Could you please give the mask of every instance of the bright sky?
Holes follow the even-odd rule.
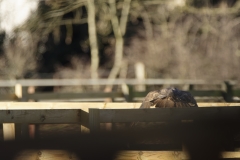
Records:
[[[36,10],[38,2],[38,0],[0,0],[0,31],[2,30],[6,31],[7,34],[11,34],[14,28],[23,24],[27,19],[31,13],[31,11],[32,11]]]

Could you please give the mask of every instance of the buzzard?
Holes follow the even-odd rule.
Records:
[[[149,92],[143,101],[140,107],[141,108],[151,108],[149,107],[156,105],[154,106],[160,108],[175,107],[181,108],[184,107],[198,107],[198,106],[195,99],[193,97],[189,92],[185,91],[178,90],[177,88],[167,88],[159,90]]]
[[[140,107],[140,109],[151,108],[149,107],[154,106],[158,108],[170,108],[177,107],[175,108],[192,107],[198,107],[198,106],[195,99],[193,97],[189,92],[176,89],[178,88],[168,88],[152,91],[147,94]],[[138,124],[138,122],[134,122],[129,125],[132,127]]]

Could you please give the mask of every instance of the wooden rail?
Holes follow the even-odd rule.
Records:
[[[224,83],[223,81],[215,80],[216,81],[200,80],[180,79],[109,79],[59,79],[23,79],[21,80],[0,80],[0,86],[3,87],[12,87],[18,84],[22,85],[23,87],[34,86],[70,86],[91,85],[110,85],[108,84],[116,85],[120,85],[124,84],[131,85],[137,85],[141,84],[150,85],[162,85],[166,84],[173,85],[180,85],[184,84],[191,85],[193,84],[200,85],[204,84],[209,85],[220,85]],[[232,85],[238,84],[238,82],[236,81],[227,81]]]
[[[88,101],[104,101],[105,98],[111,98],[115,102],[117,98],[121,98],[121,101],[125,101],[130,102],[138,101],[146,95],[150,90],[140,91],[134,90],[134,86],[143,85],[162,85],[162,86],[166,85],[170,86],[180,85],[185,86],[185,90],[187,90],[193,94],[196,98],[201,97],[208,97],[217,98],[221,97],[227,102],[235,102],[234,98],[237,97],[240,97],[240,89],[236,89],[233,87],[239,84],[237,81],[213,81],[199,80],[159,79],[116,79],[112,80],[104,79],[50,79],[44,79],[40,80],[34,79],[36,80],[0,80],[0,87],[15,87],[15,93],[9,94],[4,94],[0,95],[0,100],[5,101],[11,100],[14,101],[26,101],[30,100],[39,101],[59,100],[64,101],[75,100],[82,101],[85,99]],[[99,85],[110,85],[108,84],[117,85],[122,85],[127,86],[127,90],[108,92],[110,93],[105,93],[101,91],[95,92],[87,91],[83,93],[61,93],[53,92],[49,93],[43,92],[36,92],[32,91],[30,94],[27,90],[27,87],[48,86],[83,86],[92,85],[90,86]],[[211,86],[218,86],[219,89],[213,90],[208,89],[206,90],[198,90],[193,88],[198,85]],[[238,98],[238,102],[240,99]]]
[[[100,131],[100,123],[115,123],[138,122],[166,122],[170,124],[176,124],[169,128],[171,129],[165,132],[163,131],[150,134],[148,133],[154,132],[156,131],[147,131],[145,134],[149,134],[148,136],[150,137],[158,135],[158,140],[163,136],[170,135],[175,138],[179,136],[182,136],[186,138],[180,138],[184,143],[187,147],[187,151],[190,148],[194,150],[195,147],[203,150],[197,155],[205,157],[210,152],[211,153],[215,151],[215,149],[207,146],[214,145],[216,148],[220,146],[221,141],[225,141],[221,137],[226,138],[226,135],[235,135],[229,132],[233,130],[238,130],[235,133],[239,134],[240,128],[236,128],[240,123],[240,105],[234,107],[224,106],[207,107],[191,108],[165,108],[143,109],[105,109],[89,108],[89,126],[91,132],[96,132]],[[131,157],[136,159],[145,158],[159,159],[160,157],[163,159],[175,159],[179,160],[184,159],[189,159],[189,154],[180,151],[174,152],[169,151],[167,152],[123,152],[119,159],[129,158]],[[239,152],[222,152],[221,155],[222,158],[240,158]],[[187,120],[188,121],[190,120],[194,122],[190,127],[183,127],[182,131],[180,126],[184,125],[180,123]],[[141,133],[142,129],[135,133],[136,137]],[[200,145],[200,147],[195,145]],[[227,138],[231,139],[230,137]]]
[[[137,122],[180,122],[183,120],[204,121],[204,122],[208,121],[217,120],[226,120],[230,119],[233,121],[240,121],[240,106],[231,107],[223,106],[220,107],[217,106],[213,107],[203,107],[181,108],[163,108],[141,109],[107,109],[89,108],[89,120],[90,130],[100,130],[100,123],[116,123]]]
[[[90,131],[98,130],[101,122],[107,123],[118,122],[128,122],[141,121],[145,122],[150,121],[173,121],[185,119],[212,119],[213,117],[222,118],[227,118],[231,117],[233,118],[240,117],[240,103],[198,103],[199,108],[186,108],[150,109],[144,110],[138,109],[141,103],[65,103],[39,102],[0,102],[0,123],[3,123],[7,125],[10,123],[29,123],[27,124],[36,123],[40,124],[53,123],[75,123],[83,125],[86,127],[90,128]],[[116,159],[137,159],[146,157],[154,159],[159,156],[166,159],[177,159],[188,158],[187,154],[181,151],[160,151],[156,152],[148,151],[128,151],[119,153]],[[222,152],[222,158],[240,158],[240,152]],[[21,153],[22,157],[27,157],[32,154],[36,155],[36,150],[35,152]],[[63,152],[53,152],[52,156],[56,158],[60,153],[63,154]],[[44,156],[48,157],[49,152],[41,151]],[[72,154],[64,152],[65,157]],[[7,131],[5,134],[10,134]],[[10,133],[11,135],[16,133]]]
[[[49,123],[75,123],[80,124],[88,128],[89,126],[89,117],[88,113],[90,108],[107,109],[129,109],[138,108],[142,103],[93,103],[95,102],[89,103],[78,103],[70,102],[72,103],[62,102],[21,102],[0,102],[0,123],[4,123],[4,128],[3,126],[4,131],[5,139],[11,139],[15,137],[15,126],[14,124],[25,123],[29,124],[34,123],[44,124]],[[199,107],[207,107],[211,106],[215,107],[228,106],[240,106],[240,103],[198,103]],[[141,112],[140,110],[135,112]],[[16,134],[20,134],[18,131]],[[12,135],[10,137],[7,135]],[[27,131],[22,132],[26,133]],[[127,112],[129,111],[124,111]]]

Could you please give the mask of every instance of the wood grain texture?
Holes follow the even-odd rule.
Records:
[[[150,85],[154,84],[155,85],[161,85],[168,84],[172,85],[185,84],[196,84],[215,85],[219,85],[223,84],[223,81],[217,80],[212,81],[202,80],[179,79],[146,79],[142,80],[136,79],[113,79],[110,81],[107,79],[23,79],[21,80],[0,80],[0,86],[5,87],[9,87],[17,85],[15,84],[20,84],[23,86],[69,86],[90,85],[109,85],[107,84],[116,85],[120,85],[124,83],[126,84],[133,85],[141,84]],[[229,81],[233,84],[237,84],[239,82],[235,81]]]
[[[238,120],[237,119],[240,115],[240,107],[236,106],[228,107],[224,106],[226,107],[209,107],[195,108],[197,107],[189,108],[162,108],[140,109],[110,109],[100,110],[100,123],[111,122],[132,122],[136,121],[141,122],[163,122],[165,121],[172,122],[184,120],[204,120],[225,119],[229,119],[229,118]]]
[[[92,108],[88,110],[90,111],[89,112],[92,114],[89,114],[89,126],[91,130],[92,131],[90,132],[95,131],[100,129],[100,122],[99,111],[101,110]]]
[[[180,160],[189,159],[189,155],[185,152],[179,151],[121,151],[123,152],[119,152],[115,160]],[[240,158],[240,152],[222,152],[221,155],[222,158]]]
[[[19,152],[16,157],[15,160],[81,160],[73,153],[68,151],[62,150],[26,150]]]
[[[13,123],[3,123],[3,136],[4,140],[11,140],[15,139],[15,124]]]
[[[75,123],[80,123],[81,121],[81,110],[74,110],[68,109],[70,110],[64,109],[49,110],[44,109],[46,110],[0,110],[0,122],[3,123],[49,123],[70,123],[68,124]]]
[[[115,156],[117,157],[113,160],[180,160],[189,159],[189,155],[185,152],[179,151],[121,151]],[[45,160],[79,160],[80,158],[78,157],[73,153],[67,151],[61,150],[39,150],[41,151],[35,150],[27,150],[21,152],[17,155],[16,160],[30,160],[34,159]],[[222,158],[240,158],[240,152],[222,152],[221,155]]]
[[[110,109],[118,109],[135,108],[139,108],[141,104],[142,103],[119,103],[113,102],[109,103],[101,102],[0,102],[0,110],[12,110],[16,109],[23,110],[33,109],[31,110],[46,109],[81,109],[88,113],[88,108]],[[198,106],[201,107],[214,107],[233,106],[240,106],[240,103],[198,103]]]
[[[99,92],[87,92],[83,93],[39,93],[27,94],[23,97],[28,99],[43,100],[61,99],[78,99],[87,98],[91,99],[96,98],[103,98],[110,97],[114,98],[119,97],[123,97],[123,93],[121,92],[111,92],[107,93]]]
[[[89,108],[93,108],[106,109],[104,114],[100,114],[100,118],[104,119],[104,121],[117,122],[119,121],[124,122],[128,120],[134,120],[134,117],[138,120],[141,115],[148,115],[153,114],[151,119],[155,120],[161,120],[170,116],[180,119],[183,117],[192,118],[196,118],[204,116],[207,118],[212,115],[227,116],[231,115],[236,116],[240,116],[240,107],[240,103],[198,103],[199,108],[187,108],[185,111],[183,107],[178,111],[175,109],[165,109],[161,111],[161,114],[159,109],[151,109],[143,110],[137,109],[131,110],[134,108],[138,108],[142,103],[79,103],[71,102],[73,103],[31,102],[0,102],[0,120],[4,122],[21,123],[68,123],[77,123],[89,118],[87,113],[88,113]],[[187,159],[188,155],[180,151],[177,152],[173,151],[126,151],[118,153],[116,160],[140,160],[138,159],[147,160],[153,159],[170,160]],[[52,152],[43,150],[45,151],[27,151],[22,154],[19,154],[18,158],[20,159],[29,160],[28,156],[34,159],[62,159],[77,159],[73,154],[65,151],[54,151]],[[240,152],[223,152],[222,155],[223,158],[240,158]],[[79,109],[84,110],[85,118],[84,118],[78,114],[82,115]],[[136,116],[131,117],[132,112]],[[111,110],[113,109],[122,109],[120,110]],[[162,117],[159,119],[159,113]],[[145,118],[140,118],[145,121]],[[123,117],[119,115],[125,115]],[[85,123],[88,124],[87,120]]]

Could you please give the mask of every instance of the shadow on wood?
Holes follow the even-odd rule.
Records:
[[[206,123],[196,122],[199,124],[190,123],[159,125],[144,128],[144,130],[137,128],[129,129],[116,132],[98,132],[87,134],[83,134],[79,135],[71,134],[64,136],[45,137],[45,139],[25,140],[0,142],[0,159],[7,159],[9,160],[14,159],[18,152],[28,149],[37,150],[41,149],[54,150],[67,150],[73,152],[75,152],[78,157],[83,160],[92,160],[101,159],[110,160],[115,159],[118,152],[123,150],[132,151],[140,150],[151,151],[182,151],[181,145],[184,144],[191,160],[198,160],[202,159],[209,160],[216,160],[221,159],[221,151],[234,151],[234,149],[240,147],[239,141],[234,138],[239,135],[240,129],[235,127],[239,125],[239,121],[234,122],[230,121],[225,121],[220,123],[215,121],[208,122]]]

